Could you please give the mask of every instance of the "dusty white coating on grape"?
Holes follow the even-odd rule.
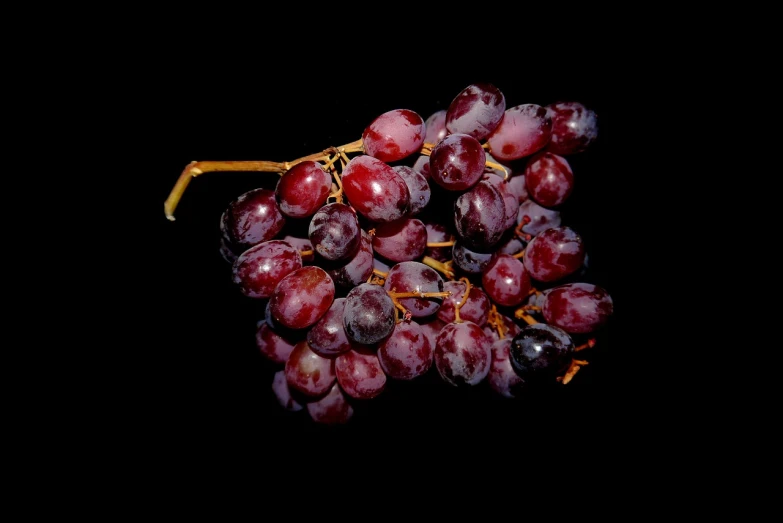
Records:
[[[443,380],[454,386],[465,385],[474,386],[481,382],[489,372],[491,360],[491,350],[492,340],[476,323],[468,322],[446,324],[437,336],[434,358],[435,366]]]
[[[285,376],[285,370],[280,370],[275,372],[272,383],[272,390],[279,404],[286,410],[292,412],[300,411],[305,407],[293,398]]]

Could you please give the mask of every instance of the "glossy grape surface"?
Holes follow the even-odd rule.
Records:
[[[558,327],[542,323],[524,326],[519,333],[514,336],[509,348],[509,357],[513,370],[526,382],[539,382],[550,381],[567,368],[570,363],[574,347],[571,337],[564,331]]]

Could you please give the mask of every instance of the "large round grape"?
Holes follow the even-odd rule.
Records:
[[[384,288],[379,285],[367,283],[363,283],[350,290],[346,297],[343,316],[343,322],[346,335],[355,342],[368,345],[377,343],[389,335],[393,330],[395,323],[396,309],[390,297]]]
[[[457,198],[454,207],[454,220],[457,236],[469,247],[478,251],[488,252],[501,238],[506,228],[505,200],[497,187],[488,181],[481,181]]]
[[[331,187],[331,175],[325,171],[317,161],[304,161],[295,165],[282,175],[275,188],[276,200],[282,213],[288,217],[299,218],[310,216],[316,212],[327,200]]]
[[[317,253],[326,260],[333,261],[350,259],[358,251],[361,240],[361,230],[356,213],[352,207],[343,203],[335,202],[323,206],[313,215],[309,223],[308,236]]]
[[[585,247],[581,236],[568,226],[561,226],[544,230],[531,240],[526,249],[523,260],[530,277],[541,282],[551,282],[559,280],[573,273],[582,267],[586,253]]]
[[[335,293],[335,287],[331,278],[324,269],[316,266],[305,266],[290,273],[279,282],[269,300],[269,311],[274,321],[289,329],[301,329],[312,326],[326,313],[332,304]]]
[[[468,134],[458,133],[448,135],[435,146],[431,152],[429,162],[431,179],[445,189],[453,191],[463,191],[475,185],[481,178],[485,169],[486,154],[480,142]]]
[[[402,159],[421,149],[424,143],[425,127],[425,122],[419,114],[409,109],[396,109],[384,113],[374,119],[365,129],[362,134],[362,141],[365,153],[384,162],[394,162]]]
[[[232,277],[233,281],[244,295],[254,298],[269,298],[280,280],[291,272],[303,266],[302,259],[299,250],[286,241],[278,240],[270,240],[256,245],[248,249],[239,256],[232,266]]]
[[[568,333],[558,327],[544,323],[537,323],[523,327],[519,333],[515,335],[509,348],[509,357],[514,370],[525,382],[545,382],[553,379],[567,368],[570,363],[574,348],[573,342]]]
[[[491,337],[483,331],[481,327],[472,322],[467,321],[460,323],[448,323],[441,329],[436,338],[436,344],[434,354],[434,364],[442,379],[447,383],[454,386],[474,386],[481,382],[488,375],[491,361],[491,348],[493,341]]]
[[[491,154],[500,161],[507,161],[516,160],[531,155],[546,146],[550,139],[552,130],[552,120],[546,108],[536,104],[523,104],[506,109],[503,119],[487,139]]]
[[[378,344],[377,355],[382,368],[389,377],[400,380],[411,380],[422,375],[431,368],[433,361],[433,352],[431,343],[424,329],[414,321],[407,322],[401,321],[395,325],[393,333]]]
[[[493,303],[503,306],[518,306],[526,299],[531,288],[531,280],[522,261],[509,254],[496,254],[485,269],[482,275],[482,287]]]
[[[388,222],[396,220],[408,214],[410,203],[410,192],[404,179],[388,164],[372,156],[366,154],[357,156],[350,160],[342,171],[341,178],[344,192],[353,208],[369,220],[375,222]]]
[[[591,333],[606,323],[613,312],[613,300],[606,290],[594,284],[580,282],[565,284],[549,289],[544,293],[542,313],[547,323],[557,326],[570,333]]]
[[[488,83],[476,83],[468,86],[464,89],[453,99],[448,108],[445,120],[445,125],[449,133],[462,133],[470,135],[480,141],[485,139],[498,125],[503,118],[506,107],[505,95],[495,85]]]
[[[576,101],[561,101],[546,106],[552,122],[551,139],[544,149],[559,155],[569,155],[585,151],[598,137],[598,117],[595,111]]]
[[[525,169],[526,189],[529,197],[544,207],[550,208],[562,205],[572,193],[574,188],[574,175],[569,163],[564,157],[544,150],[531,157]]]
[[[220,229],[223,238],[231,249],[238,254],[259,243],[273,239],[282,229],[286,222],[286,217],[281,213],[273,190],[259,188],[244,193],[230,203],[228,207],[221,216],[220,223]]]

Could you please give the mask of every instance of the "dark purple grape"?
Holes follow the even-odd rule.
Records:
[[[420,213],[428,204],[431,196],[431,189],[427,178],[421,173],[408,166],[402,165],[392,167],[404,180],[409,190],[410,196],[410,207],[408,212],[408,216],[414,216]]]
[[[280,406],[287,411],[292,412],[297,412],[303,410],[305,406],[298,402],[292,395],[291,389],[288,385],[285,375],[285,370],[280,370],[274,373],[272,384],[272,390]]]
[[[456,233],[467,247],[480,251],[488,251],[499,242],[505,230],[506,220],[504,199],[499,190],[491,183],[487,181],[481,181],[457,198],[454,208]]]
[[[447,190],[454,191],[463,191],[475,185],[481,178],[485,169],[486,154],[480,142],[468,134],[459,133],[448,135],[435,146],[430,155],[430,177],[440,186]]]
[[[520,204],[517,219],[517,224],[521,224],[524,220],[526,223],[519,228],[523,233],[535,236],[549,228],[561,226],[561,214],[559,210],[550,209],[543,207],[534,201],[529,199]]]
[[[345,297],[340,297],[335,299],[329,309],[308,331],[306,337],[308,343],[313,351],[325,357],[330,357],[344,353],[352,348],[353,343],[347,336],[344,329],[343,320],[345,301]]]
[[[221,216],[220,225],[221,235],[235,253],[239,254],[256,244],[273,239],[282,229],[286,222],[286,217],[281,213],[276,201],[275,192],[271,190],[262,188],[249,191],[241,195],[230,203],[228,207]]]
[[[507,161],[516,160],[531,155],[546,146],[550,139],[552,130],[552,120],[546,108],[536,104],[524,104],[506,109],[502,120],[487,139],[491,154],[500,161]]]
[[[492,346],[492,360],[488,376],[488,380],[491,388],[500,395],[507,398],[515,398],[520,396],[523,392],[525,388],[525,382],[514,370],[509,359],[510,348],[513,337],[505,337],[494,342]]]
[[[524,326],[519,333],[514,336],[509,349],[509,357],[513,369],[526,383],[540,383],[552,380],[568,368],[575,346],[568,333],[558,327],[543,323],[537,323]]]
[[[449,133],[464,133],[470,135],[480,141],[485,139],[498,125],[503,118],[506,107],[505,95],[495,86],[488,83],[476,83],[465,88],[453,99],[448,108],[445,121],[445,125]]]
[[[343,203],[335,202],[322,206],[312,217],[309,225],[308,236],[317,254],[326,260],[333,261],[350,259],[358,251],[361,240],[361,230],[356,212],[349,206]]]
[[[543,294],[542,313],[547,323],[557,326],[569,333],[591,333],[606,323],[613,313],[613,300],[606,290],[596,285],[585,283],[570,283],[546,290]]]
[[[573,101],[562,101],[545,106],[552,121],[552,127],[551,138],[545,149],[559,155],[569,155],[585,151],[598,137],[598,118],[596,112],[579,102]]]
[[[359,248],[347,263],[336,268],[331,268],[327,269],[328,274],[332,277],[334,283],[344,289],[350,290],[357,285],[367,281],[373,271],[374,253],[372,246],[372,237],[366,232],[361,229],[361,242]]]
[[[452,248],[452,256],[453,262],[458,268],[467,273],[472,274],[480,274],[490,262],[493,256],[492,252],[488,253],[475,251],[469,248],[461,241],[456,240]]]
[[[396,309],[390,297],[384,288],[379,285],[367,283],[363,283],[353,288],[347,295],[344,308],[343,321],[345,332],[350,339],[358,343],[369,345],[377,343],[390,334],[395,326]]]

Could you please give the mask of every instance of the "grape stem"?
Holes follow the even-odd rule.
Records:
[[[445,298],[451,295],[451,291],[435,292],[397,292],[395,288],[387,292],[396,308],[403,313],[403,317],[404,321],[410,321],[412,314],[397,300],[407,298]],[[398,324],[401,321],[399,317],[394,318]]]
[[[507,328],[501,316],[497,310],[497,307],[494,303],[491,307],[488,317],[487,323],[495,327],[498,333],[499,339],[504,339]]]
[[[521,319],[523,320],[530,325],[533,325],[539,322],[536,320],[531,316],[527,314],[526,314],[524,310],[520,308],[516,310],[514,315],[517,319]]]
[[[431,248],[452,247],[455,243],[454,239],[453,241],[435,242],[428,242],[426,245],[427,248]]]
[[[168,220],[175,221],[174,212],[186,189],[192,179],[207,172],[271,172],[283,174],[297,164],[305,161],[328,162],[332,154],[339,155],[343,160],[347,158],[346,153],[364,152],[363,141],[360,139],[339,147],[331,147],[321,152],[305,156],[289,162],[257,161],[193,161],[185,167],[164,203],[164,212]]]
[[[421,261],[425,264],[435,269],[445,275],[448,279],[453,280],[455,276],[453,269],[453,261],[441,262],[433,258],[428,256],[424,256]]]

